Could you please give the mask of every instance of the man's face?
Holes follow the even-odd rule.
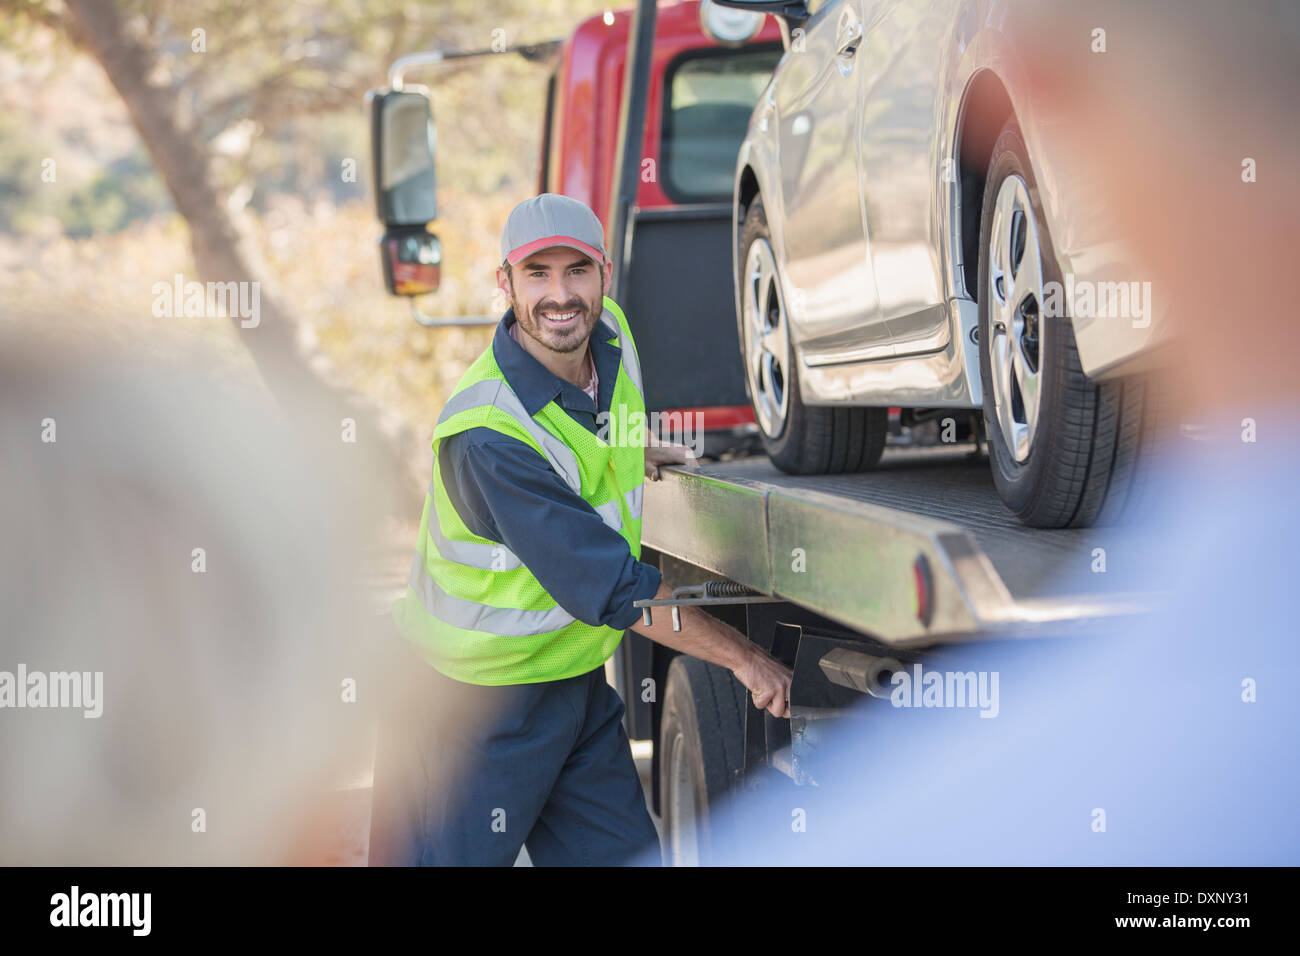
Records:
[[[508,280],[504,269],[497,268],[498,286],[508,294],[521,330],[547,348],[560,353],[571,352],[584,347],[603,310],[603,296],[608,291],[611,275],[607,269],[603,278],[595,262],[583,253],[567,246],[555,246],[535,252],[513,267]]]

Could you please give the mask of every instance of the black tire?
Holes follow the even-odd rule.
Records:
[[[747,700],[745,688],[724,668],[682,654],[672,660],[668,672],[658,746],[660,758],[659,784],[663,854],[665,864],[674,863],[674,847],[680,840],[693,849],[700,865],[710,865],[714,838],[726,838],[731,824],[717,805],[742,776],[744,764],[744,717]],[[677,786],[691,787],[690,797],[696,810],[694,833],[680,832],[676,819]],[[674,767],[679,756],[687,780],[681,781]]]
[[[989,349],[991,340],[990,323],[989,252],[994,210],[1000,187],[1011,175],[1023,178],[1039,235],[1043,282],[1063,282],[1024,142],[1014,118],[1006,122],[993,147],[984,193],[979,246],[978,285],[980,359],[984,418],[992,473],[997,492],[1007,507],[1026,525],[1048,528],[1083,527],[1115,520],[1125,513],[1129,488],[1137,472],[1143,435],[1150,430],[1151,417],[1143,382],[1136,380],[1096,384],[1083,373],[1070,316],[1051,317],[1042,322],[1037,351],[1040,382],[1037,430],[1025,461],[1017,463],[1004,437],[996,414]]]
[[[868,470],[877,464],[884,450],[888,426],[888,408],[807,406],[803,404],[798,374],[798,360],[792,342],[789,351],[790,361],[785,386],[789,391],[789,409],[782,428],[773,436],[760,431],[765,451],[780,470],[790,474],[850,473]],[[755,196],[747,211],[739,241],[739,262],[743,268],[753,242],[758,238],[771,239],[761,196]],[[746,341],[743,315],[738,314],[738,332],[742,350]],[[747,373],[746,389],[753,403],[754,397]]]

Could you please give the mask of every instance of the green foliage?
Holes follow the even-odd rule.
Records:
[[[562,37],[607,5],[593,0],[532,0],[526,8],[511,0],[283,0],[245,5],[218,0],[115,0],[138,15],[143,34],[159,53],[158,81],[172,87],[181,110],[211,144],[217,182],[259,211],[267,210],[276,194],[290,194],[311,201],[370,200],[369,144],[364,109],[365,90],[385,85],[389,64],[400,55],[430,49],[490,49],[496,40],[514,45]],[[92,121],[83,128],[50,130],[50,116],[19,111],[0,120],[0,191],[7,199],[0,213],[0,231],[22,234],[47,230],[52,216],[71,237],[111,232],[170,208],[159,179],[141,164],[144,153],[133,145],[105,158],[102,130]],[[493,56],[433,67],[411,78],[431,86],[439,135],[440,182],[475,196],[530,195],[536,184],[546,69],[513,55]],[[50,51],[66,54],[71,34],[57,26],[63,10],[57,0],[0,0],[0,34],[33,63]],[[58,71],[26,67],[18,72],[19,84],[66,85],[68,98],[93,96],[104,101],[106,119],[122,113],[109,84],[90,91]],[[53,190],[39,180],[41,157],[59,160],[61,185]],[[63,171],[93,162],[99,169],[67,180]],[[357,179],[349,183],[342,174],[344,160],[356,161]]]
[[[172,209],[170,200],[142,148],[137,146],[123,156],[102,166],[59,165],[57,158],[66,153],[66,144],[35,138],[32,131],[23,127],[13,116],[0,118],[0,191],[6,199],[0,206],[0,231],[21,235],[48,234],[51,222],[58,222],[64,233],[73,238],[116,233],[133,220],[149,218]],[[56,159],[53,183],[41,178],[46,160]]]

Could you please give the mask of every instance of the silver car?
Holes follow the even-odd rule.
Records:
[[[1150,285],[1129,271],[1127,251],[1098,218],[1086,162],[1050,133],[1064,118],[1045,107],[1020,54],[1032,43],[1039,64],[1055,42],[1077,61],[1106,36],[1051,22],[1052,5],[972,0],[810,0],[804,2],[725,0],[724,6],[771,12],[781,21],[785,52],[752,115],[738,158],[734,191],[736,299],[747,385],[768,454],[786,472],[805,474],[866,470],[878,462],[885,442],[889,406],[907,408],[909,416],[966,419],[987,438],[993,478],[1002,500],[1024,523],[1044,527],[1084,526],[1122,515],[1142,446],[1153,432],[1151,395],[1136,366],[1159,342]]]

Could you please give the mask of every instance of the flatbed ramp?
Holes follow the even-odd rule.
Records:
[[[1152,597],[1124,589],[1150,550],[1132,528],[1044,530],[1022,527],[999,500],[985,459],[968,445],[921,449],[889,448],[875,471],[855,475],[791,476],[777,470],[764,455],[702,465],[698,470],[664,469],[664,480],[645,484],[644,544],[768,594],[778,596],[888,643],[918,644],[966,638],[996,630],[1009,633],[1067,628],[1148,609]]]

